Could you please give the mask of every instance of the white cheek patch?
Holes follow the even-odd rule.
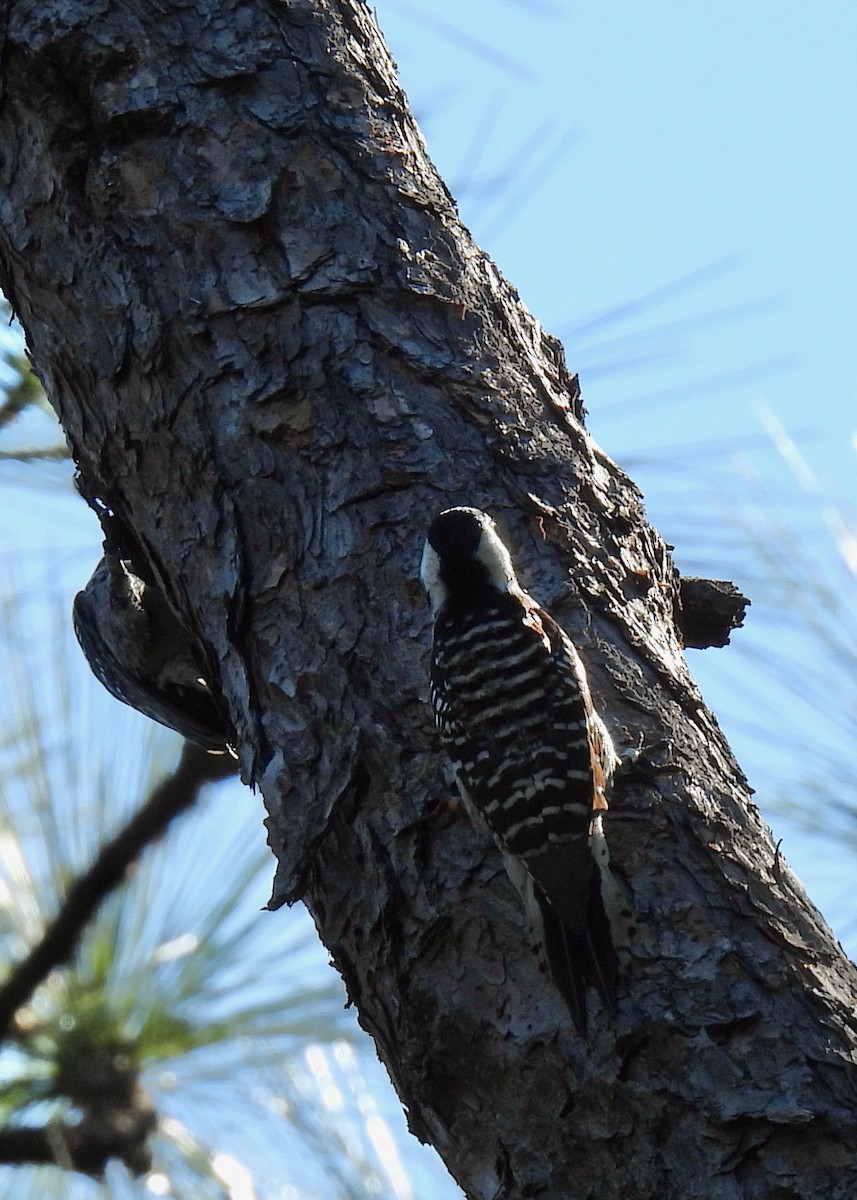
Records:
[[[509,551],[501,540],[492,526],[484,525],[479,544],[474,557],[478,561],[485,567],[491,584],[502,592],[517,586],[517,582]]]

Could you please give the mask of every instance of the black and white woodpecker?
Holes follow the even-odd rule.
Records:
[[[462,507],[442,511],[430,525],[420,570],[435,616],[430,682],[431,704],[466,810],[477,825],[488,829],[503,854],[508,874],[521,895],[539,953],[565,1000],[579,1033],[586,1030],[586,987],[594,985],[611,1014],[615,1007],[618,968],[614,934],[627,921],[627,903],[611,872],[601,818],[607,807],[605,795],[619,761],[604,723],[594,711],[585,671],[574,645],[557,623],[519,586],[509,553],[489,516],[477,509]]]
[[[227,725],[203,675],[202,666],[183,627],[172,612],[159,588],[136,573],[135,565],[105,541],[105,552],[83,591],[77,594],[73,607],[74,630],[90,667],[101,684],[117,699],[209,751],[224,751],[230,739]]]

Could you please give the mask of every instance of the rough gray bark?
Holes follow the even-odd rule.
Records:
[[[743,779],[688,673],[674,625],[675,573],[660,537],[646,526],[637,490],[584,432],[578,390],[561,353],[470,238],[429,162],[367,8],[354,0],[18,0],[5,6],[0,214],[3,285],[26,329],[31,350],[88,484],[131,525],[177,612],[197,636],[238,729],[244,776],[262,788],[279,865],[273,902],[304,897],[421,1137],[434,1143],[470,1198],[849,1198],[857,1190],[856,974],[773,847]],[[449,796],[425,698],[429,618],[415,574],[428,517],[450,503],[472,503],[494,513],[515,551],[523,583],[563,621],[582,649],[602,710],[621,743],[645,737],[644,773],[618,789],[607,824],[614,862],[631,890],[641,929],[614,1029],[597,1015],[587,1044],[575,1036],[561,1002],[522,951],[522,916],[493,849],[441,801]]]
[[[679,598],[679,611],[675,614],[684,647],[696,648],[723,647],[729,643],[731,633],[742,625],[750,602],[731,582],[683,576],[680,581]]]

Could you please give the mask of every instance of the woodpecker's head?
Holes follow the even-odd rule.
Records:
[[[519,589],[509,552],[497,533],[493,520],[485,513],[475,508],[458,507],[443,511],[433,520],[429,529],[421,564],[421,576],[435,614],[449,604],[471,604],[490,598],[491,592],[507,592]]]

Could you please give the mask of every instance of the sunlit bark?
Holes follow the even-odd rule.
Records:
[[[173,606],[196,636],[237,728],[244,775],[262,790],[278,865],[274,902],[303,897],[409,1112],[413,1131],[436,1146],[470,1198],[848,1197],[857,1189],[854,972],[772,845],[740,773],[687,671],[675,622],[677,578],[660,537],[646,526],[637,489],[585,434],[578,391],[560,352],[471,239],[428,159],[368,9],[357,0],[19,0],[5,8],[0,182],[0,273],[89,491],[127,520]],[[588,1043],[577,1038],[562,1003],[523,950],[523,918],[495,851],[452,809],[425,698],[429,618],[415,573],[429,515],[450,503],[474,503],[498,517],[527,586],[578,640],[602,710],[620,742],[646,744],[639,775],[618,788],[607,824],[614,864],[631,891],[640,927],[614,1027],[594,1011]]]

